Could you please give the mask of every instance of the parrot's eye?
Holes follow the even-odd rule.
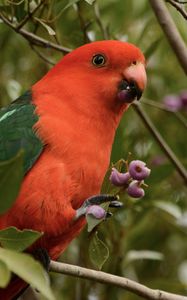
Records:
[[[94,55],[92,59],[93,66],[94,65],[100,67],[104,65],[105,65],[106,59],[102,54],[96,54],[98,55]]]

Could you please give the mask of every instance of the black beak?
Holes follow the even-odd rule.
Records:
[[[128,94],[128,99],[129,99],[128,103],[134,102],[132,101],[135,100],[139,100],[141,98],[142,94],[142,92],[138,86],[136,82],[132,81],[128,82],[126,80],[122,80],[119,85],[119,91],[121,91],[125,90]]]

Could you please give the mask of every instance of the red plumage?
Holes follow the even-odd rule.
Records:
[[[34,129],[46,146],[42,154],[23,180],[22,187],[14,205],[7,213],[0,217],[0,228],[15,226],[20,229],[27,228],[44,232],[44,236],[33,247],[45,247],[52,259],[57,259],[73,238],[78,234],[85,224],[85,218],[73,221],[76,211],[83,203],[89,197],[100,192],[101,185],[109,164],[111,150],[115,132],[123,112],[127,109],[128,104],[120,102],[117,96],[119,83],[122,79],[135,80],[141,89],[145,88],[146,78],[144,68],[144,57],[140,50],[131,44],[115,41],[103,41],[84,45],[66,56],[38,82],[32,88],[33,101],[36,106],[36,112],[40,117]],[[97,67],[92,64],[92,57],[98,53],[104,54],[106,61],[105,67]],[[4,300],[12,299],[8,296],[2,295]],[[10,286],[6,289],[16,294]],[[137,66],[133,65],[136,60]]]

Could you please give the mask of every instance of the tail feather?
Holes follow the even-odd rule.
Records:
[[[18,277],[14,275],[10,282],[8,286],[4,289],[0,288],[0,300],[16,300],[25,290],[28,286],[28,283],[27,283]]]

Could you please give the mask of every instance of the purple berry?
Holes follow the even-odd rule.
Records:
[[[113,168],[112,167],[112,171],[109,180],[110,178],[111,183],[116,186],[122,186],[127,185],[130,178],[130,174],[128,172],[124,173],[120,173],[117,169]]]
[[[101,219],[105,217],[106,216],[106,212],[101,206],[97,205],[92,205],[88,207],[86,213],[86,214],[90,214],[97,219]]]
[[[163,102],[164,100],[164,103],[165,107],[171,111],[175,112],[180,110],[182,106],[182,102],[179,96],[175,95],[168,95],[164,98]]]
[[[130,162],[129,167],[129,173],[133,179],[138,180],[143,180],[149,176],[151,171],[148,167],[147,169],[145,162],[138,160],[134,160]]]
[[[140,182],[136,180],[132,181],[129,185],[128,190],[127,188],[127,192],[129,195],[130,196],[134,198],[142,198],[145,194],[144,190],[142,190],[144,189],[140,187]]]
[[[187,89],[186,91],[182,91],[180,95],[180,97],[182,104],[182,108],[186,109],[187,111]]]
[[[121,102],[130,103],[134,100],[134,99],[130,93],[129,94],[129,90],[121,90],[118,94],[118,98]]]

